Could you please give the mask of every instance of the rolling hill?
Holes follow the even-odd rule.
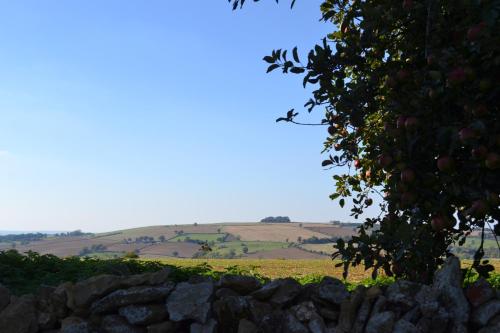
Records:
[[[319,223],[221,223],[215,224],[168,225],[143,227],[75,237],[65,237],[50,235],[37,241],[30,241],[0,242],[0,250],[4,249],[15,248],[20,252],[33,251],[44,254],[48,253],[63,257],[79,255],[103,257],[120,257],[132,252],[143,258],[156,258],[175,257],[184,258],[201,257],[224,258],[283,258],[287,259],[326,258],[332,251],[331,243],[333,239],[340,237],[347,238],[354,234],[355,228],[351,225]],[[200,244],[206,242],[210,245],[211,250],[204,254],[200,249]],[[308,243],[326,243],[316,248]]]

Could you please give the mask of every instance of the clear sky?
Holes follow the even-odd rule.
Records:
[[[310,95],[302,87],[300,78],[277,73],[265,74],[266,64],[260,59],[274,48],[292,48],[297,45],[305,53],[332,28],[318,21],[320,0],[297,1],[294,11],[287,4],[277,5],[273,1],[251,2],[241,11],[233,12],[226,0],[147,0],[78,0],[72,1],[0,0],[0,230],[71,230],[102,231],[157,224],[201,223],[257,220],[270,215],[287,215],[298,221],[352,220],[347,209],[342,210],[327,197],[333,190],[332,173],[321,168],[321,149],[326,130],[315,128],[303,128],[274,122],[290,108],[300,108]]]

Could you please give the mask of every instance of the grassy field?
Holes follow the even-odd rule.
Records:
[[[223,271],[232,266],[237,266],[243,269],[250,270],[269,278],[302,277],[315,275],[320,276],[331,276],[341,278],[343,271],[342,267],[335,267],[335,263],[340,262],[327,259],[309,259],[305,260],[297,259],[292,260],[280,259],[163,259],[159,262],[182,267],[193,267],[205,263],[209,264],[215,271]],[[364,280],[371,277],[371,271],[365,271],[363,267],[356,267],[351,269],[350,273],[347,280],[354,283]],[[492,260],[491,262],[495,267],[495,272],[500,272],[500,260]],[[462,263],[463,267],[470,267],[471,261],[464,260]]]
[[[175,237],[171,239],[169,239],[170,242],[174,242],[180,240],[180,241],[184,241],[188,239],[199,241],[206,241],[208,242],[213,241],[217,241],[217,239],[222,238],[226,235],[222,233],[189,233],[187,234],[183,234]]]
[[[287,247],[287,243],[277,242],[267,242],[245,241],[244,242],[238,241],[231,242],[227,242],[216,245],[212,249],[222,254],[226,254],[233,250],[235,251],[236,255],[242,255],[244,254],[243,250],[245,246],[248,248],[248,253],[254,253],[262,251],[268,251],[279,248],[283,248]]]

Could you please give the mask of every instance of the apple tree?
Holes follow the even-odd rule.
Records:
[[[263,59],[268,63],[268,72],[277,70],[303,76],[303,85],[314,85],[312,96],[305,105],[308,112],[318,109],[325,113],[322,121],[327,133],[323,151],[329,156],[322,164],[328,168],[339,167],[340,173],[333,176],[337,190],[330,196],[344,206],[346,199],[353,202],[352,215],[357,218],[373,201],[373,196],[382,196],[381,214],[367,219],[359,228],[358,234],[347,242],[339,239],[333,257],[342,259],[346,275],[350,266],[363,264],[377,272],[382,269],[388,274],[427,282],[450,251],[451,244],[462,244],[473,231],[479,230],[482,240],[474,258],[474,268],[483,276],[494,268],[482,260],[484,235],[488,231],[500,236],[500,31],[500,0],[428,0],[424,1],[354,0],[325,0],[321,5],[321,19],[332,26],[332,32],[304,56],[295,48],[288,50],[277,49]],[[299,124],[299,113],[293,109],[277,120]],[[235,8],[244,4],[244,0],[229,0]]]

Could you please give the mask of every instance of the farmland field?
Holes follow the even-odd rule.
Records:
[[[302,277],[314,275],[321,276],[330,276],[341,278],[343,271],[342,267],[335,267],[335,263],[340,262],[327,259],[295,259],[291,260],[285,259],[161,259],[160,262],[172,265],[184,267],[192,267],[206,263],[212,267],[215,271],[223,271],[229,267],[234,266],[253,271],[268,278]],[[358,282],[371,277],[371,270],[365,271],[362,266],[351,268],[347,281]],[[500,269],[500,260],[491,260],[497,273]],[[466,260],[462,260],[462,267],[470,267],[472,261]]]
[[[220,238],[222,238],[226,235],[222,233],[186,233],[188,234],[183,234],[168,240],[173,242],[178,240],[182,241],[186,241],[186,239],[196,240],[205,242],[216,241]]]

